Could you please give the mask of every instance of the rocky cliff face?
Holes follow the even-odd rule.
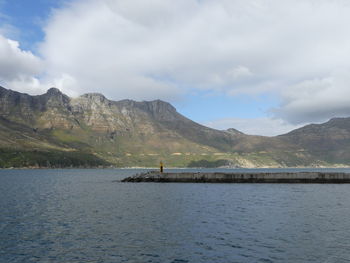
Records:
[[[37,96],[32,96],[13,91],[0,87],[0,116],[10,120],[26,124],[35,128],[62,128],[69,129],[80,128],[83,124],[94,130],[104,132],[114,130],[130,130],[133,126],[133,122],[137,122],[139,119],[152,117],[155,119],[172,118],[171,114],[177,111],[169,104],[161,101],[143,102],[136,102],[127,100],[116,102],[108,100],[101,94],[95,93],[85,94],[77,98],[72,99],[61,93],[58,89],[54,88],[49,89],[45,94]]]
[[[3,89],[5,88],[0,87],[0,116],[10,120],[28,125],[34,128],[42,124],[46,128],[57,126],[58,127],[64,127],[68,128],[67,117],[72,117],[70,113],[70,98],[62,93],[57,89],[53,88],[49,89],[46,94],[36,96],[32,96],[14,91]]]
[[[28,125],[35,129],[68,129],[72,130],[88,128],[90,130],[100,133],[119,134],[126,133],[135,135],[139,134],[151,136],[163,132],[176,137],[181,137],[195,142],[224,150],[229,150],[236,137],[231,134],[208,128],[198,124],[190,120],[179,114],[173,106],[166,102],[159,100],[138,102],[130,100],[114,101],[110,101],[101,94],[95,93],[85,94],[77,98],[72,99],[63,94],[58,89],[50,88],[47,93],[39,96],[33,96],[3,89],[0,95],[0,100],[4,101],[0,114],[5,118]]]

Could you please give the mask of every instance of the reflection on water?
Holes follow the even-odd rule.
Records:
[[[349,262],[350,258],[349,246],[350,242],[350,185],[318,184],[195,184],[124,183],[113,182],[135,173],[135,170],[0,170],[0,262],[201,262]]]

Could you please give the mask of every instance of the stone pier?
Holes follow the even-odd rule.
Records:
[[[161,173],[158,171],[151,171],[149,172],[139,174],[123,179],[122,182],[171,182],[194,183],[350,183],[350,173],[324,172],[276,172],[266,173],[254,172],[250,173],[230,172],[224,173],[226,172],[185,172],[173,173],[167,172]]]

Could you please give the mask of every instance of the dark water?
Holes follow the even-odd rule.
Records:
[[[161,263],[172,262],[223,262],[350,262],[350,185],[318,184],[191,184],[124,183],[113,182],[136,172],[135,170],[0,170],[0,262],[85,262],[157,262]]]

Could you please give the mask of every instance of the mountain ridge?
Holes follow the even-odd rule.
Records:
[[[87,93],[75,98],[69,97],[56,88],[51,88],[44,94],[34,96],[0,87],[0,148],[9,152],[14,151],[26,153],[33,151],[45,153],[56,152],[61,156],[69,155],[81,155],[93,162],[93,166],[99,165],[106,166],[110,165],[119,167],[142,166],[155,166],[162,160],[169,166],[184,167],[194,163],[225,163],[232,167],[273,167],[350,165],[347,152],[350,146],[350,118],[322,125],[323,133],[319,135],[320,127],[306,126],[282,135],[270,137],[247,135],[233,128],[222,131],[203,126],[183,116],[169,103],[161,100],[145,101],[140,102],[126,99],[118,101],[109,100],[101,93]],[[27,160],[15,162],[15,166],[28,166],[29,161],[33,167],[46,165],[27,158]],[[6,167],[13,166],[12,158],[1,158],[6,160],[0,161],[0,166]],[[77,164],[89,166],[88,162],[74,159],[70,166]],[[56,158],[54,162],[59,166],[66,167]],[[322,151],[332,150],[322,157]],[[314,140],[324,147],[315,146]],[[327,145],[327,138],[332,138]],[[336,130],[336,135],[331,133]]]

